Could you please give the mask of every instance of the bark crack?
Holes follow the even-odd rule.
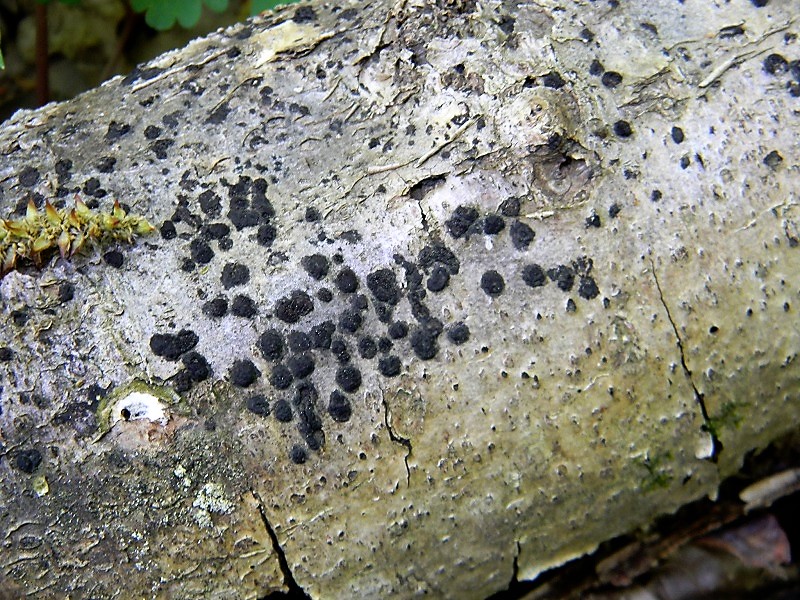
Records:
[[[691,371],[688,367],[686,360],[684,345],[678,329],[667,304],[664,297],[663,291],[657,276],[654,264],[651,261],[651,268],[655,284],[659,294],[659,298],[672,328],[676,339],[682,368],[693,390],[695,400],[700,408],[704,421],[703,430],[707,432],[711,437],[712,441],[712,450],[710,458],[712,462],[717,462],[719,455],[722,450],[722,445],[715,432],[704,401],[704,395],[700,392],[695,383]]]
[[[310,597],[299,585],[294,578],[290,568],[284,551],[280,544],[275,531],[268,520],[264,506],[266,506],[259,494],[255,490],[251,490],[251,493],[257,502],[260,515],[263,523],[271,541],[273,549],[277,556],[280,568],[284,578],[285,583],[288,588],[288,598],[301,599],[309,599]]]
[[[412,448],[411,440],[396,433],[392,428],[390,410],[388,403],[383,397],[382,402],[384,409],[384,421],[391,441],[399,444],[405,447],[406,451],[404,458],[404,462],[407,475],[407,487],[410,487],[410,470],[408,462],[408,459],[411,455],[413,449]]]

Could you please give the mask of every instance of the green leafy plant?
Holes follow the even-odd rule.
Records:
[[[131,8],[136,12],[144,13],[147,24],[157,30],[162,31],[172,28],[176,22],[184,28],[191,28],[197,24],[201,16],[203,5],[216,12],[222,12],[228,9],[229,0],[130,0]],[[298,0],[250,0],[250,14],[255,15],[274,8],[279,5],[292,3]],[[58,2],[68,5],[77,5],[82,0],[57,0]],[[38,4],[43,5],[52,4],[55,0],[36,0]],[[5,69],[2,51],[0,49],[0,69]]]
[[[221,12],[227,9],[229,0],[130,0],[131,8],[137,12],[144,12],[147,24],[157,30],[165,30],[171,28],[177,21],[183,28],[190,28],[197,24],[201,15],[203,3],[214,12]]]

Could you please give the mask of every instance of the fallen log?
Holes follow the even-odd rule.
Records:
[[[797,20],[787,3],[567,3],[384,2],[292,5],[190,43],[69,102],[18,113],[0,129],[0,207],[13,231],[0,240],[5,258],[16,247],[19,257],[0,283],[3,325],[0,343],[0,579],[8,590],[43,596],[254,598],[289,588],[316,597],[487,597],[515,578],[528,579],[715,490],[748,453],[797,428],[800,290],[798,211]],[[153,224],[70,256],[34,253],[67,228],[76,195],[93,215],[112,214],[115,198],[126,216]],[[46,219],[46,202],[62,217]]]

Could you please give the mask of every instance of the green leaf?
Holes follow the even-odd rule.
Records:
[[[279,5],[292,3],[298,0],[252,0],[251,5],[251,10],[250,12],[251,16],[256,15],[266,10],[270,10]]]
[[[131,0],[131,6],[135,12],[145,12],[145,19],[148,25],[158,30],[165,30],[170,28],[177,22],[183,27],[188,29],[196,25],[201,15],[203,0]],[[216,12],[220,12],[226,9],[228,5],[228,0],[204,0],[207,6]]]
[[[226,10],[228,6],[228,0],[204,0],[204,4],[210,9],[215,12],[222,12]]]

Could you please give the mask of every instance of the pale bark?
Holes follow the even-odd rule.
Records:
[[[101,250],[12,272],[1,281],[4,361],[0,363],[0,576],[5,586],[45,596],[254,598],[295,583],[313,597],[486,597],[517,577],[529,578],[716,489],[722,478],[737,471],[744,455],[797,427],[800,294],[797,99],[790,95],[791,71],[765,72],[765,56],[798,58],[796,2],[660,2],[394,3],[379,1],[294,6],[207,37],[67,103],[19,113],[1,129],[0,202],[7,216],[29,195],[71,205],[74,191],[108,209],[113,196],[159,227],[173,219],[178,237],[155,234],[119,248],[125,261],[120,269]],[[257,347],[266,329],[304,332],[332,320],[363,380],[345,395],[353,411],[348,421],[335,421],[328,409],[331,392],[356,385],[334,348],[313,348],[314,374],[284,391],[268,382],[274,365]],[[183,363],[154,355],[151,336],[192,329],[212,374],[184,391]],[[380,373],[381,355],[361,357],[358,340],[388,336],[377,314],[388,307],[411,331],[388,351],[402,366],[395,378]],[[463,237],[448,223],[458,207],[474,207],[481,216],[507,214],[514,197],[522,206],[499,233],[485,234],[481,220]],[[250,297],[258,315],[211,317],[202,306],[220,295]],[[276,213],[238,231],[229,218],[241,195],[257,211],[262,190]],[[283,322],[279,300],[298,290],[310,294],[314,311]],[[334,281],[344,266],[353,269],[368,305],[363,311]],[[247,389],[234,384],[237,360],[251,360],[262,375]],[[310,276],[301,259],[318,253],[333,262],[321,282]],[[527,286],[522,271],[534,263],[553,273],[541,287]],[[449,285],[418,299],[436,268],[450,271]],[[248,266],[249,282],[225,287],[229,262]],[[232,247],[207,235],[209,223],[227,223]],[[264,394],[271,414],[260,416],[246,406],[253,394]],[[376,285],[380,268],[394,272],[400,292]],[[448,335],[461,320],[470,330],[469,340],[456,344]],[[151,398],[150,413],[130,403],[133,390]],[[282,398],[294,411],[290,423],[275,418]],[[293,446],[307,453],[305,464],[292,462]],[[425,247],[450,249],[431,262]],[[520,222],[536,232],[527,249]],[[277,235],[269,247],[265,243],[267,219]],[[333,291],[329,303],[316,294],[323,286]],[[497,271],[506,285],[500,291],[489,272]],[[204,238],[215,256],[204,264]],[[181,269],[194,250],[194,269]]]

